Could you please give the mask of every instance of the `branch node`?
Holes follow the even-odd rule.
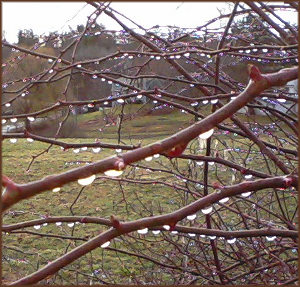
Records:
[[[250,64],[248,64],[248,71],[250,79],[254,81],[255,82],[261,81],[263,78],[263,77],[258,67],[254,65]]]
[[[121,224],[119,220],[113,215],[111,215],[110,220],[112,225],[115,229],[119,229],[121,228]]]

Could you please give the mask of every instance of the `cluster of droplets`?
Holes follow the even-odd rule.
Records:
[[[86,151],[89,149],[87,147],[80,147],[82,148],[77,148],[73,149],[73,151],[76,155],[77,154],[81,151],[79,150]],[[93,147],[92,149],[93,153],[99,153],[101,150],[101,148],[99,147]]]
[[[221,236],[211,235],[200,234],[198,235],[202,238],[209,238],[210,240],[214,240],[218,238],[221,240],[225,240],[225,237]],[[170,232],[170,234],[175,235],[179,234],[177,230],[170,231],[171,228],[169,225],[163,225],[163,229]],[[146,226],[145,228],[137,230],[137,233],[141,235],[144,235],[148,234],[149,230]],[[237,238],[235,237],[230,237],[226,239],[226,242],[229,244],[233,244],[237,242]],[[265,239],[270,242],[275,240],[276,238],[276,236],[266,236]],[[153,229],[152,231],[153,235],[159,235],[161,232],[161,230],[157,229]],[[189,220],[193,220],[196,218],[195,214],[187,217]],[[196,237],[197,234],[193,233],[187,233],[188,236],[192,237]]]

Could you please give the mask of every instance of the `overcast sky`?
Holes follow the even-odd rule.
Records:
[[[47,32],[56,31],[60,32],[69,30],[68,26],[75,28],[79,24],[85,24],[87,16],[94,11],[93,7],[84,2],[2,2],[2,28],[5,33],[6,39],[10,42],[17,42],[17,34],[20,29],[32,29],[34,33],[40,35]],[[224,8],[228,9],[228,5],[224,2],[112,2],[111,7],[117,10],[145,28],[149,28],[155,25],[174,25],[182,27],[196,27],[202,25],[207,21],[219,15],[217,8],[221,9]],[[105,15],[101,15],[97,22],[104,24],[107,29],[120,30],[121,28],[117,23]],[[297,16],[295,12],[288,15],[284,14],[285,20],[292,20],[297,21]]]
[[[11,42],[16,42],[18,30],[23,29],[33,29],[35,34],[40,34],[51,31],[67,31],[69,25],[74,28],[79,24],[85,24],[87,15],[94,11],[94,8],[84,2],[2,2],[2,26],[7,40]],[[219,15],[217,8],[229,7],[223,2],[128,2],[112,2],[111,7],[122,13],[144,27],[148,28],[158,24],[161,25],[174,25],[182,27],[195,27],[203,24],[210,19]],[[103,24],[109,29],[120,30],[121,28],[117,23],[105,15],[101,15],[98,22]]]

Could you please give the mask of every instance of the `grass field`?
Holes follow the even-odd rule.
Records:
[[[146,184],[147,181],[159,181],[167,183],[175,183],[179,186],[195,191],[200,191],[198,182],[202,182],[203,177],[202,168],[186,160],[171,160],[162,156],[149,162],[143,161],[137,164],[146,167],[165,170],[172,169],[180,177],[176,177],[166,172],[152,172],[146,169],[132,167],[128,167],[122,177],[127,178],[134,178],[144,182],[143,184],[117,182],[99,175],[93,184],[82,189],[77,183],[67,184],[58,192],[47,191],[29,200],[23,201],[15,205],[3,216],[3,223],[7,224],[41,218],[46,215],[53,216],[82,215],[97,216],[108,219],[113,214],[124,220],[130,220],[161,213],[169,212],[181,207],[194,200],[184,192],[162,184]],[[31,158],[46,149],[50,145],[34,141],[30,143],[23,139],[18,139],[17,144],[12,144],[7,140],[3,141],[2,151],[3,173],[19,183],[33,181],[54,173],[61,173],[70,169],[96,161],[115,154],[114,150],[103,149],[99,154],[95,154],[89,149],[76,154],[71,150],[63,151],[60,147],[54,146],[47,152],[38,157],[27,172]],[[4,235],[3,242],[4,249],[3,274],[5,282],[14,280],[35,271],[40,267],[55,259],[83,242],[79,240],[64,240],[57,238],[48,238],[26,233]],[[135,257],[101,249],[97,249],[78,260],[52,278],[56,284],[81,282],[86,276],[75,271],[91,275],[94,270],[107,269],[108,274],[101,273],[102,279],[113,275],[117,283],[122,282],[123,278],[143,274],[142,270],[156,268],[154,264],[148,261],[141,261]],[[125,120],[121,131],[123,144],[135,144],[139,142],[145,145],[169,135],[191,124],[195,118],[179,112],[173,112],[166,114],[138,116],[134,121]],[[103,126],[103,116],[101,111],[83,115],[77,118],[77,129],[92,138],[62,139],[67,142],[93,142],[95,137],[106,143],[117,143],[117,126],[108,126],[101,133],[97,130]],[[106,227],[93,224],[78,224],[70,227],[64,222],[60,227],[50,223],[39,230],[31,228],[25,229],[34,232],[56,234],[88,238],[95,236]],[[173,247],[162,241],[160,237],[151,237],[144,241],[137,237],[124,236],[123,241],[114,240],[112,247],[126,249],[128,242],[134,242],[136,249],[149,255],[147,248],[154,245],[159,246],[155,250],[172,251]],[[216,164],[210,167],[209,183],[220,180],[227,184],[233,183],[231,168],[224,169]],[[249,142],[236,136],[234,143],[230,137],[223,135],[213,136],[212,150],[214,154],[216,138],[225,142],[230,146],[248,149]],[[264,162],[261,158],[253,156],[253,160],[247,166],[260,171]],[[228,159],[245,164],[245,156],[233,151]],[[187,153],[198,153],[198,141],[190,142]],[[172,283],[171,275],[166,272],[162,274],[164,282]],[[238,219],[227,214],[233,227]],[[295,206],[294,200],[288,200],[292,214]],[[234,182],[238,182],[243,179],[241,174],[237,173]],[[254,213],[248,205],[244,205],[245,212]],[[252,196],[254,200],[263,198],[262,194]],[[181,177],[186,177],[190,180],[183,181]],[[217,150],[225,148],[219,144]],[[15,260],[25,258],[27,262]],[[250,149],[257,152],[257,146]],[[126,110],[127,115],[134,111]],[[204,220],[199,217],[199,223]],[[274,168],[270,162],[270,169]],[[80,197],[75,201],[80,192]],[[22,253],[15,250],[22,250]]]

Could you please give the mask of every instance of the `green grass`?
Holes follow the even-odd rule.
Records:
[[[150,208],[155,215],[172,211],[189,203],[195,199],[190,197],[186,198],[183,192],[164,185],[141,185],[129,183],[122,183],[122,190],[118,182],[97,178],[93,184],[85,188],[73,209],[74,215],[88,215],[109,218],[112,214],[123,220],[131,220],[151,215],[146,208]],[[115,154],[114,150],[103,149],[99,154],[94,154],[90,149],[76,154],[71,150],[63,151],[59,147],[55,146],[35,160],[28,172],[27,168],[32,157],[45,150],[49,145],[44,143],[36,142],[30,143],[20,138],[16,144],[12,144],[7,140],[3,140],[2,151],[3,173],[17,182],[22,183],[37,180],[54,173],[61,173],[84,164],[76,164],[77,161],[94,162]],[[34,272],[37,268],[37,262],[41,263],[40,267],[62,255],[70,243],[70,249],[82,243],[50,238],[42,238],[28,234],[4,235],[3,242],[4,246],[8,246],[35,253],[26,257],[33,265],[12,261],[3,263],[3,274],[6,280],[12,281],[25,275]],[[70,207],[80,191],[80,186],[75,182],[62,187],[61,191],[57,193],[48,191],[14,205],[3,218],[3,224],[15,223],[39,218],[44,215],[57,216],[71,215]],[[169,114],[151,115],[143,115],[132,121],[125,121],[122,130],[122,139],[125,144],[135,144],[139,142],[145,145],[172,134],[191,123],[194,118],[180,112],[173,112]],[[95,265],[103,266],[114,275],[117,281],[132,274],[143,274],[141,264],[136,258],[120,254],[123,263],[121,265],[114,252],[104,251],[99,248],[92,252]],[[147,180],[154,180],[179,184],[183,186],[188,186],[193,192],[200,189],[192,182],[185,183],[167,173],[151,173],[141,169],[137,170],[128,167],[122,177],[132,179],[134,171],[136,179]],[[104,125],[100,112],[96,112],[78,116],[78,128],[86,130],[86,136],[93,137],[99,137],[96,130]],[[178,170],[176,172],[201,182],[203,175],[201,168],[197,167],[191,171],[193,164],[185,160],[172,160]],[[75,225],[74,236],[81,237],[93,237],[106,227],[93,224],[85,225]],[[149,247],[159,250],[171,251],[172,247],[152,236],[149,240],[143,242],[135,242],[136,248],[146,251]],[[231,184],[232,169],[219,170],[217,178],[215,167],[210,169],[209,184],[219,179],[225,184]],[[71,235],[71,229],[66,223],[59,227],[52,225],[44,226],[37,232],[67,235]],[[172,168],[171,162],[162,156],[150,162],[142,161],[138,163],[146,166],[165,169]],[[103,142],[117,143],[116,126],[105,127],[100,138]],[[84,272],[91,273],[88,263],[91,258],[87,255],[67,267]],[[58,272],[65,279],[64,284],[70,280],[74,283],[74,272],[66,270]],[[222,135],[213,135],[212,153],[214,153],[214,138],[223,139],[231,147],[233,143],[230,137]],[[247,165],[251,168],[262,171],[262,163],[258,157]],[[234,146],[247,149],[248,141],[236,136]],[[13,258],[24,258],[23,254],[4,249],[4,255]],[[189,146],[186,153],[197,153],[197,141],[193,140]],[[62,139],[68,142],[93,142],[94,139],[82,138],[80,139]],[[126,250],[126,245],[114,239],[112,246]],[[148,270],[152,270],[153,264],[143,260]],[[165,282],[172,282],[168,274],[163,274]],[[292,213],[294,206],[294,201],[288,201]],[[233,225],[237,219],[231,218],[227,213],[224,217],[229,217]],[[237,174],[236,183],[242,180],[241,174]],[[236,161],[240,154],[233,152],[233,156]],[[125,114],[133,112],[125,108]],[[120,109],[115,109],[114,114],[118,114]],[[139,109],[137,104],[134,113]],[[36,231],[32,227],[27,230]],[[249,214],[254,210],[248,209]],[[275,169],[271,163],[270,168]],[[222,149],[219,143],[218,149]],[[251,149],[258,151],[256,147]],[[134,239],[125,238],[130,241]]]

